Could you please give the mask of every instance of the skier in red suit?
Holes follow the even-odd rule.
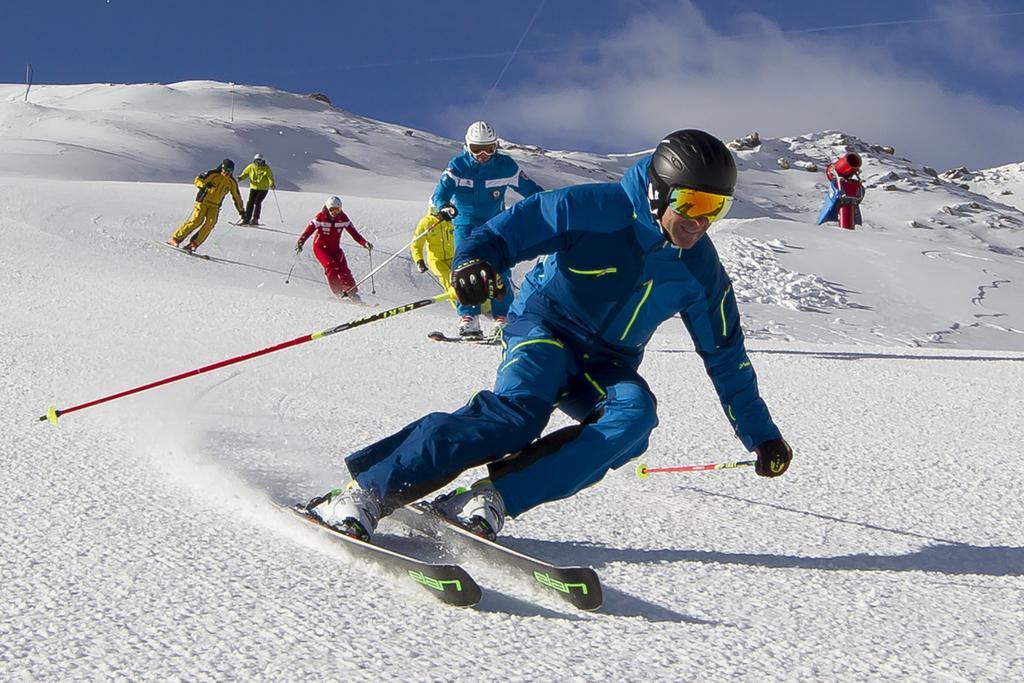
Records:
[[[296,244],[296,253],[300,253],[307,239],[315,232],[313,244],[314,255],[323,267],[326,278],[332,293],[339,298],[348,297],[352,302],[361,303],[352,274],[347,264],[345,255],[340,245],[342,231],[347,230],[354,240],[369,251],[374,247],[356,229],[348,217],[342,210],[342,200],[336,196],[330,196],[323,207],[305,229]]]

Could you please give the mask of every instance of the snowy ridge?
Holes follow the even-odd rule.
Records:
[[[367,310],[331,300],[313,257],[293,254],[294,238],[331,191],[343,195],[347,212],[383,257],[406,245],[440,170],[460,144],[268,88],[195,81],[169,85],[34,86],[27,104],[22,86],[0,85],[0,393],[0,680],[566,680],[910,680],[1003,681],[1024,679],[1020,634],[1024,631],[1024,470],[1018,466],[1024,408],[1024,255],[1019,212],[998,191],[1020,177],[1008,166],[964,178],[931,172],[876,145],[835,131],[766,141],[741,153],[737,209],[712,234],[734,283],[761,392],[797,455],[789,473],[769,482],[746,470],[636,478],[628,465],[570,499],[543,506],[509,522],[503,535],[510,546],[557,563],[594,566],[604,584],[604,607],[582,614],[487,562],[466,562],[485,595],[473,610],[454,610],[381,577],[276,509],[345,483],[342,457],[430,411],[454,409],[492,382],[500,351],[489,347],[431,343],[424,333],[455,326],[451,308],[437,305],[64,417],[58,428],[34,421],[48,405],[67,406],[361,317]],[[745,459],[682,325],[670,320],[653,339],[641,370],[659,399],[659,424],[642,459],[652,467]],[[194,174],[230,154],[239,162],[263,151],[283,181],[263,212],[271,232],[228,226],[228,206],[203,250],[237,264],[185,259],[159,244],[191,211]],[[852,232],[812,225],[824,193],[824,164],[850,145],[865,157],[865,227]],[[541,150],[519,140],[506,146],[545,187],[616,177],[639,156]],[[388,307],[435,294],[437,286],[402,254],[362,288],[367,301]],[[380,531],[399,550],[443,560],[450,552],[385,519]],[[355,276],[369,272],[368,253],[344,243]]]
[[[1016,163],[989,169],[971,171],[964,167],[949,170],[939,176],[949,181],[961,183],[976,192],[983,194],[996,201],[1024,211],[1024,163]]]

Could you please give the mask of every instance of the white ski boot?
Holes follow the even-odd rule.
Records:
[[[434,500],[432,505],[438,513],[477,534],[493,540],[503,527],[506,514],[506,509],[501,495],[493,486],[490,480],[484,479],[474,483],[470,489],[459,488]]]
[[[464,337],[476,337],[483,336],[477,315],[465,315],[461,317],[458,332],[459,336]]]
[[[363,489],[353,480],[346,488],[333,490],[324,495],[310,500],[306,507],[307,511],[324,523],[341,532],[368,542],[381,516],[382,511],[380,502],[376,494],[370,490]]]
[[[507,324],[507,320],[506,316],[498,316],[494,319],[494,323],[491,334],[491,338],[498,339],[502,334]]]

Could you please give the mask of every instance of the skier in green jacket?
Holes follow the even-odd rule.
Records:
[[[259,221],[262,203],[271,188],[275,188],[275,181],[273,172],[261,153],[256,153],[251,164],[248,164],[239,176],[238,180],[249,179],[249,194],[245,210],[240,225],[260,225]]]

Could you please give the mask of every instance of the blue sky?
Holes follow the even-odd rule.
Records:
[[[756,130],[764,136],[793,135],[827,129],[843,130],[873,142],[896,145],[898,153],[943,168],[963,163],[976,168],[1024,160],[1024,40],[1024,0],[865,0],[853,3],[811,1],[523,0],[515,3],[447,0],[429,2],[335,1],[162,3],[137,0],[3,1],[5,28],[0,63],[0,81],[22,82],[27,61],[33,64],[36,83],[155,82],[207,79],[273,86],[298,93],[326,92],[336,105],[359,114],[456,137],[476,118],[489,118],[504,138],[551,148],[623,153],[651,147],[663,133],[681,127],[700,126],[728,139]]]

